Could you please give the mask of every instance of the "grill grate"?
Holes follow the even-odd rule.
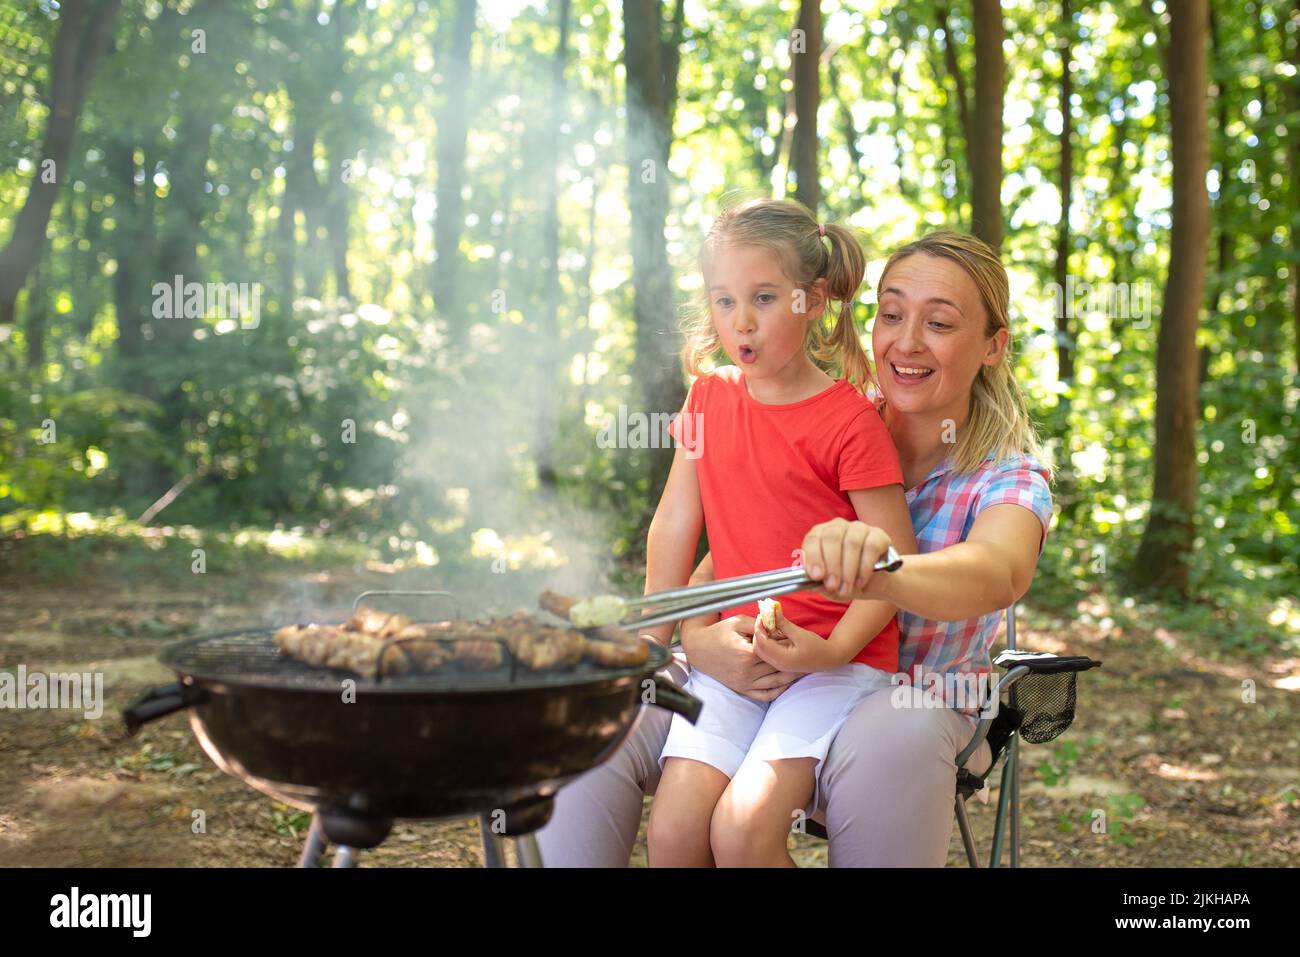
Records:
[[[397,691],[499,690],[505,688],[553,687],[657,671],[667,663],[669,654],[661,645],[653,645],[645,665],[620,669],[606,668],[584,659],[570,669],[536,672],[519,664],[506,648],[504,665],[488,670],[475,669],[450,661],[431,674],[363,678],[351,671],[312,666],[281,653],[272,642],[276,627],[223,633],[186,640],[163,651],[160,660],[180,673],[203,679],[234,684],[336,692],[344,679],[354,680],[358,689]]]

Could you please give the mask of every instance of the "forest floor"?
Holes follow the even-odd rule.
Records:
[[[251,560],[237,573],[177,574],[152,567],[148,558],[108,546],[83,557],[73,569],[31,571],[15,549],[0,557],[0,668],[104,673],[103,717],[86,721],[79,710],[0,710],[0,866],[286,866],[296,863],[308,816],[273,801],[218,770],[204,755],[182,715],[170,716],[127,738],[119,711],[145,688],[172,679],[155,658],[161,647],[188,635],[263,622],[341,615],[362,588],[410,586],[409,575],[381,567]],[[1105,599],[1098,594],[1067,616],[1028,604],[1021,614],[1020,647],[1101,658],[1105,666],[1081,676],[1075,725],[1056,742],[1022,748],[1022,866],[1293,866],[1300,862],[1300,659],[1294,651],[1224,657],[1198,635],[1169,630],[1154,618],[1146,627],[1122,628],[1110,623]],[[477,823],[465,822],[398,822],[389,841],[362,856],[368,866],[480,866],[482,859]],[[809,836],[791,835],[791,851],[800,866],[825,866],[826,844]],[[977,844],[985,855],[991,844],[995,803],[969,802]],[[948,864],[965,866],[964,852],[954,827]],[[645,864],[644,821],[633,864]],[[197,809],[204,811],[203,833],[192,826]],[[1242,691],[1253,681],[1254,699]]]

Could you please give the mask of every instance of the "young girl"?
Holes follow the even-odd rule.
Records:
[[[852,321],[852,304],[864,276],[865,257],[853,233],[838,225],[821,225],[799,203],[763,199],[746,202],[719,215],[699,254],[709,305],[688,328],[684,364],[696,380],[672,432],[680,445],[648,535],[647,592],[678,586],[688,578],[704,524],[717,580],[797,564],[801,539],[809,526],[839,516],[885,527],[900,553],[916,550],[896,451],[864,388],[871,382],[869,365]],[[693,672],[686,687],[705,702],[697,725],[675,717],[660,761],[663,769],[649,823],[649,861],[652,866],[792,865],[785,842],[798,813],[816,807],[816,773],[839,726],[863,697],[888,687],[899,662],[895,607],[877,600],[840,604],[810,591],[784,597],[775,633],[754,620],[755,604],[726,610],[753,639],[754,653],[780,670],[806,673],[768,705],[740,695],[700,672]],[[723,349],[733,365],[702,375],[702,361]],[[832,332],[826,334],[822,320],[829,300],[839,304]],[[823,367],[837,369],[843,377],[834,380]]]

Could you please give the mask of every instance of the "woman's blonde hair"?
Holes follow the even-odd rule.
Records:
[[[986,312],[985,338],[991,338],[999,329],[1008,328],[1008,344],[997,363],[982,366],[971,387],[970,415],[958,438],[951,459],[957,472],[974,472],[993,451],[997,460],[1020,454],[1030,455],[1052,471],[1052,465],[1030,418],[1025,400],[1012,371],[1012,352],[1009,325],[1009,284],[1006,271],[996,252],[987,244],[974,236],[950,230],[940,230],[929,233],[894,251],[888,259],[877,285],[878,296],[892,267],[907,257],[920,253],[950,260],[960,266],[976,285]]]
[[[816,364],[830,375],[840,374],[861,393],[874,384],[870,364],[853,321],[853,304],[865,274],[866,261],[863,249],[853,230],[837,224],[820,225],[806,207],[795,201],[764,198],[747,200],[722,210],[702,244],[699,256],[700,272],[707,276],[709,263],[716,250],[724,246],[759,246],[775,252],[787,277],[807,293],[818,278],[826,279],[826,312],[809,323],[804,346]],[[709,310],[707,281],[702,297],[688,312],[683,327],[686,341],[681,355],[685,370],[697,378],[721,346]],[[831,301],[839,304],[834,324],[828,329],[826,321]]]

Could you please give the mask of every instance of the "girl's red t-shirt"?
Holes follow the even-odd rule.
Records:
[[[760,403],[749,394],[742,370],[728,365],[694,382],[682,411],[668,431],[695,461],[715,578],[729,578],[803,563],[800,548],[804,536],[813,525],[838,517],[857,519],[847,491],[904,483],[896,449],[874,405],[843,379],[813,397],[781,406]],[[810,591],[780,597],[783,613],[793,623],[827,638],[848,607]],[[891,673],[898,668],[899,630],[893,618],[853,659]],[[722,616],[759,614],[756,602],[723,611]]]

